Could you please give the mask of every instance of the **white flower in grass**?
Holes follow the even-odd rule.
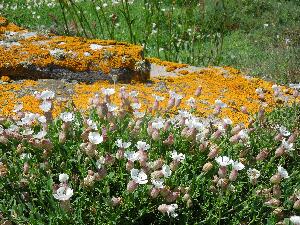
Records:
[[[21,124],[24,125],[29,125],[34,122],[35,118],[36,120],[36,115],[32,113],[25,113],[25,115],[21,120]]]
[[[164,120],[161,118],[156,118],[152,123],[152,127],[155,129],[159,130],[164,127]]]
[[[60,174],[59,177],[59,181],[62,183],[67,182],[69,178],[69,176],[67,174],[63,173],[64,174]]]
[[[43,139],[47,134],[48,133],[44,130],[41,131],[34,135],[32,136],[36,139]]]
[[[187,119],[185,120],[185,124],[188,128],[193,129],[191,128],[196,128],[198,130],[202,130],[204,128],[204,124],[199,121],[199,118],[195,117],[191,117],[193,118]]]
[[[229,157],[225,156],[220,156],[215,159],[217,163],[221,166],[227,166],[233,163],[233,159],[232,161]]]
[[[147,175],[143,170],[134,169],[134,168],[130,170],[131,174],[131,177],[136,183],[141,184],[146,184],[148,182]]]
[[[102,155],[96,162],[96,165],[97,169],[101,169],[103,167],[101,166],[105,164],[105,159]]]
[[[294,147],[294,143],[290,143],[284,139],[282,141],[282,147],[289,153],[295,150]]]
[[[39,106],[41,110],[45,112],[49,112],[52,106],[52,103],[49,101],[43,101],[41,105]]]
[[[108,103],[106,104],[109,112],[113,112],[117,110],[118,108],[119,107],[113,104]]]
[[[178,216],[177,212],[176,214],[175,211],[178,207],[178,205],[176,204],[171,204],[169,205],[165,204],[161,204],[158,208],[159,211],[163,213],[167,213],[169,217],[170,216],[174,218]]]
[[[140,156],[138,152],[131,151],[127,151],[124,153],[124,157],[128,159],[129,161],[133,162],[137,160],[139,160]]]
[[[113,88],[103,88],[101,89],[103,94],[107,96],[111,96],[111,95],[115,94],[115,89]]]
[[[296,225],[300,225],[300,216],[298,216],[294,215],[296,216],[291,216],[290,219],[291,222]]]
[[[97,132],[90,132],[88,136],[88,138],[90,142],[91,143],[96,145],[102,143],[103,141],[103,136],[101,135]]]
[[[140,150],[146,151],[146,150],[150,149],[150,145],[145,142],[142,141],[138,141],[136,145],[137,149]]]
[[[132,103],[131,106],[133,110],[137,110],[141,108],[141,104],[139,103]]]
[[[257,170],[252,168],[250,168],[247,170],[247,174],[250,179],[250,180],[254,180],[260,177],[260,171]]]
[[[47,90],[42,92],[41,92],[39,96],[40,99],[45,100],[53,99],[55,95],[56,94],[52,91]]]
[[[292,88],[296,89],[300,89],[300,83],[296,84],[289,84],[289,87]]]
[[[152,95],[155,99],[157,101],[163,101],[165,98],[164,97],[153,94]]]
[[[70,112],[64,112],[60,114],[60,118],[65,122],[70,122],[74,120],[74,113]]]
[[[123,142],[122,139],[117,139],[116,143],[117,147],[124,149],[129,148],[131,144],[131,142]]]
[[[171,154],[172,159],[175,161],[182,162],[184,159],[185,161],[185,155],[181,153],[178,154],[176,150],[174,150]]]
[[[165,178],[166,177],[167,178],[171,176],[172,172],[169,166],[167,165],[163,165],[162,168],[162,172]]]
[[[244,129],[238,132],[238,136],[243,140],[245,140],[249,139],[248,130],[246,129]]]
[[[179,100],[183,99],[183,96],[178,94],[173,91],[169,91],[169,94],[170,98],[174,98],[175,100]]]
[[[129,91],[129,96],[132,97],[137,97],[139,93],[136,91],[131,91],[130,93]]]
[[[227,118],[224,118],[223,121],[226,125],[232,125],[232,123],[233,123],[231,119]]]
[[[287,179],[285,178],[289,178],[289,176],[287,170],[282,167],[283,166],[278,166],[278,173],[279,173],[281,177]]]
[[[233,161],[232,164],[233,169],[238,171],[244,169],[245,168],[244,164],[240,163],[242,162],[237,161]]]
[[[40,116],[36,119],[41,123],[46,123],[47,121],[45,116]]]
[[[262,88],[258,88],[255,90],[256,94],[263,94],[264,92]]]
[[[7,128],[8,133],[9,132],[14,132],[19,130],[19,126],[18,126],[14,124],[12,124],[12,126],[11,124],[9,128]]]
[[[14,107],[13,113],[14,112],[16,113],[22,110],[23,109],[23,105],[21,102],[20,104],[16,104]]]
[[[222,100],[218,99],[216,100],[215,101],[215,105],[221,108],[223,108],[227,107],[227,104],[223,103]]]
[[[27,128],[22,131],[22,135],[31,135],[35,132],[31,129],[29,128]]]
[[[164,188],[163,182],[165,181],[162,179],[152,179],[151,181],[155,188],[161,189]]]
[[[96,122],[92,121],[94,120],[89,119],[87,120],[87,124],[91,129],[95,130],[99,130],[98,129]]]
[[[282,126],[279,128],[279,130],[280,134],[285,137],[291,136],[289,135],[292,134],[288,131],[286,127]]]
[[[145,116],[145,112],[134,111],[133,114],[135,118],[143,118]]]
[[[67,187],[63,187],[65,186],[58,188],[55,194],[53,194],[54,198],[61,201],[66,201],[70,199],[73,195],[73,190],[71,188]]]

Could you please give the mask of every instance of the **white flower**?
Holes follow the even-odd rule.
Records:
[[[172,205],[168,205],[168,207],[167,214],[174,218],[178,216],[177,212],[176,214],[175,211],[178,207],[178,205],[176,204],[170,204]]]
[[[16,113],[22,110],[23,109],[23,105],[21,102],[20,104],[16,104],[14,107],[13,113],[14,112]]]
[[[164,99],[164,97],[153,94],[152,95],[155,99],[157,101],[163,101]]]
[[[185,124],[188,128],[193,129],[191,128],[196,128],[198,130],[202,130],[204,126],[204,124],[199,121],[199,118],[195,117],[191,117],[193,118],[187,119],[185,120]]]
[[[234,170],[239,170],[237,171],[244,169],[245,167],[241,162],[237,161],[233,161],[232,164],[232,166]]]
[[[59,177],[59,181],[62,183],[67,182],[69,178],[69,176],[68,175],[63,173],[64,174],[60,174]]]
[[[190,97],[187,101],[187,103],[190,107],[194,107],[196,103],[196,100],[192,97]]]
[[[279,129],[280,134],[285,137],[287,137],[291,134],[287,129],[287,128],[283,126],[282,125]]]
[[[227,107],[227,104],[223,103],[220,99],[219,99],[215,100],[216,107],[217,106],[221,108],[223,108]]]
[[[96,50],[100,50],[104,47],[101,45],[95,44],[91,44],[90,47],[91,50],[96,51]]]
[[[225,156],[220,156],[215,159],[217,163],[221,166],[227,166],[233,163],[233,159],[232,161],[229,157]]]
[[[255,90],[256,94],[263,94],[264,92],[262,88],[258,88]]]
[[[158,189],[164,188],[163,182],[165,181],[162,179],[153,179],[151,180],[152,184],[156,187],[154,188],[160,188]]]
[[[113,112],[117,110],[118,108],[119,107],[113,104],[108,103],[106,104],[109,112]]]
[[[39,98],[41,98],[43,100],[53,99],[55,95],[56,94],[52,91],[46,90],[47,91],[42,91],[44,92],[40,93]]]
[[[185,155],[181,153],[178,154],[176,150],[174,150],[171,154],[172,159],[175,161],[181,162],[185,159]]]
[[[43,130],[39,132],[36,134],[32,136],[37,139],[41,139],[45,137],[47,133],[45,130]]]
[[[116,143],[117,147],[124,149],[129,148],[131,144],[131,142],[123,142],[122,139],[117,139]]]
[[[134,111],[133,114],[135,118],[143,118],[145,116],[145,112]]]
[[[74,120],[74,114],[71,112],[64,112],[60,114],[60,118],[65,122],[70,122]]]
[[[134,168],[130,170],[131,174],[131,177],[136,183],[141,184],[146,184],[148,182],[147,175],[143,170],[134,169]]]
[[[161,118],[157,118],[153,121],[155,122],[152,122],[152,126],[153,128],[158,130],[164,127],[164,120]]]
[[[31,129],[29,128],[27,128],[22,131],[22,135],[31,135],[35,132]]]
[[[130,93],[129,91],[129,96],[132,97],[137,97],[139,93],[136,91],[131,91]]]
[[[139,103],[132,103],[131,106],[133,110],[137,110],[141,108],[141,104]]]
[[[32,113],[26,113],[24,117],[21,119],[21,124],[19,125],[29,125],[34,122],[34,121],[36,117],[36,115]]]
[[[92,120],[90,119],[87,120],[87,125],[94,130],[98,130],[97,124]]]
[[[247,170],[247,174],[250,179],[251,180],[252,180],[256,179],[260,177],[260,171],[259,171],[255,169],[250,168]]]
[[[70,188],[68,187],[64,187],[65,186],[58,188],[58,189],[54,195],[53,193],[54,198],[61,201],[65,201],[70,199],[73,195],[73,190]]]
[[[115,89],[113,88],[102,88],[102,93],[107,96],[113,95],[115,93]]]
[[[52,103],[49,101],[43,101],[41,105],[39,106],[41,110],[45,112],[49,112],[52,106]]]
[[[286,179],[286,178],[290,178],[289,177],[287,170],[282,167],[283,166],[278,166],[278,172],[280,175],[282,177]]]
[[[294,151],[296,149],[293,148],[294,144],[295,143],[290,143],[284,139],[282,141],[282,147],[288,152]]]
[[[4,129],[2,125],[0,125],[0,134],[1,136],[4,132]]]
[[[28,159],[32,158],[32,154],[30,153],[23,153],[20,155],[20,159],[23,160],[30,160]]]
[[[36,119],[41,123],[46,123],[47,121],[45,116],[40,116]]]
[[[101,135],[97,132],[90,132],[88,136],[88,138],[90,142],[91,143],[96,145],[102,143],[103,141],[103,136]]]
[[[170,98],[174,98],[176,100],[180,100],[184,97],[183,96],[178,94],[173,91],[169,91],[169,94]]]
[[[226,125],[231,125],[232,124],[232,120],[228,118],[224,118],[223,121]]]
[[[298,216],[294,215],[296,216],[291,216],[290,219],[291,222],[296,225],[300,225],[300,216]]]
[[[131,151],[127,151],[124,153],[124,157],[128,159],[129,161],[133,162],[137,160],[139,160],[140,156],[138,152]]]
[[[10,126],[7,130],[9,132],[14,132],[19,130],[19,127],[16,125],[13,124],[11,125]]]
[[[237,135],[241,138],[239,139],[245,140],[249,139],[248,130],[246,129],[241,129],[243,130],[239,131]]]
[[[136,146],[138,149],[139,150],[143,150],[144,151],[149,149],[150,147],[150,145],[145,142],[141,141],[138,141],[136,145]]]
[[[101,169],[103,164],[105,164],[105,159],[102,155],[96,162],[96,165],[97,169]]]
[[[171,176],[172,172],[169,166],[167,165],[163,165],[162,168],[162,172],[165,178],[166,177],[167,178]]]

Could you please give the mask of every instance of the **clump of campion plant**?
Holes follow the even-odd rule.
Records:
[[[170,96],[165,108],[162,103],[165,99],[159,95],[154,95],[153,103],[146,112],[140,111],[142,103],[136,91],[128,92],[124,86],[118,94],[114,88],[102,88],[90,101],[89,112],[81,113],[71,104],[54,119],[53,114],[53,101],[59,101],[55,97],[55,93],[49,90],[37,93],[42,114],[35,114],[24,111],[21,103],[16,104],[13,116],[0,118],[0,195],[1,224],[7,221],[14,223],[33,223],[92,224],[99,223],[152,224],[196,224],[201,222],[211,224],[267,223],[272,224],[299,224],[299,178],[300,174],[299,153],[299,124],[294,122],[299,119],[300,107],[294,97],[288,95],[287,106],[270,113],[264,111],[264,97],[261,96],[261,110],[255,115],[250,115],[245,106],[240,110],[249,116],[249,124],[233,124],[230,118],[221,118],[221,112],[229,106],[216,98],[213,114],[206,118],[195,117],[195,99],[191,97],[188,101],[190,110],[180,109],[181,96],[174,91],[170,91]],[[281,94],[279,89],[274,87],[274,98],[279,98]],[[202,93],[200,86],[195,93],[196,97]],[[118,95],[118,105],[114,101],[114,95]],[[175,114],[170,112],[175,107],[179,112]],[[262,95],[263,91],[258,89],[258,93]]]

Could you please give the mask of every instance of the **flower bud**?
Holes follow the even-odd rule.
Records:
[[[198,87],[196,90],[194,95],[197,97],[201,95],[202,89],[202,88],[203,87],[199,86]]]
[[[228,185],[228,180],[223,178],[222,178],[218,180],[217,185],[217,186],[225,189]]]
[[[62,144],[66,142],[66,133],[64,131],[60,131],[62,132],[59,132],[59,143]]]
[[[134,192],[132,191],[136,190],[137,186],[138,188],[138,183],[137,183],[133,180],[129,181],[129,183],[127,185],[127,191],[130,192]]]
[[[270,178],[270,182],[273,184],[279,184],[281,182],[281,178],[280,174],[276,174],[274,175]]]
[[[134,163],[133,162],[129,160],[128,162],[127,160],[126,166],[126,170],[129,171],[134,168]]]
[[[296,141],[298,134],[298,132],[294,132],[294,133],[289,136],[291,137],[289,137],[287,142],[290,143],[294,143]]]
[[[27,162],[25,162],[23,166],[23,172],[26,176],[28,174],[29,170],[29,163]]]
[[[282,156],[285,152],[285,150],[283,146],[280,146],[280,147],[276,149],[275,154],[276,157],[278,157]]]
[[[256,160],[259,161],[266,159],[266,157],[267,157],[269,153],[267,149],[265,148],[266,149],[262,149],[262,151],[256,156]]]
[[[210,162],[206,162],[208,163],[205,163],[202,169],[202,171],[206,173],[212,169],[213,168],[213,164]]]
[[[265,202],[266,205],[276,207],[280,205],[281,204],[280,200],[279,200],[275,198],[271,198],[271,199]]]
[[[185,195],[184,193],[183,199],[184,201],[188,201],[190,198],[190,196],[187,192]]]
[[[284,136],[280,133],[278,134],[274,137],[275,142],[276,141],[281,141],[283,137]]]
[[[150,196],[153,198],[157,198],[158,194],[159,196],[160,190],[157,188],[152,188],[150,191]]]
[[[218,147],[215,147],[211,148],[211,149],[208,155],[208,158],[212,159],[216,157],[219,153],[219,151]]]
[[[122,198],[120,197],[113,197],[112,196],[111,203],[113,207],[117,206],[121,204]]]
[[[238,174],[238,170],[235,170],[233,169],[230,174],[229,176],[229,180],[231,181],[235,181],[237,178]]]
[[[154,129],[152,133],[152,135],[151,135],[153,140],[156,141],[160,139],[160,135],[157,129]]]
[[[187,208],[193,207],[192,206],[193,204],[191,199],[188,199],[186,205],[187,203]]]
[[[225,178],[227,174],[227,170],[226,166],[221,166],[218,171],[218,174],[220,178]]]
[[[241,107],[241,112],[245,114],[249,114],[249,113],[246,107],[244,106]]]
[[[273,188],[273,196],[278,197],[282,196],[281,195],[281,190],[279,185],[274,185]]]
[[[298,199],[298,200],[294,202],[293,208],[297,210],[299,210],[300,208],[300,199]]]

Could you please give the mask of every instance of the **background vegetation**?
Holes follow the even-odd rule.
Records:
[[[199,66],[216,65],[230,65],[243,70],[247,73],[275,80],[281,83],[298,82],[300,78],[300,4],[299,0],[212,0],[208,1],[202,0],[178,0],[174,1],[168,0],[161,1],[155,0],[126,0],[122,1],[94,0],[89,1],[77,0],[46,0],[42,1],[10,0],[0,0],[1,14],[7,17],[18,24],[36,30],[49,30],[58,34],[84,36],[92,38],[113,39],[145,45],[146,56],[157,57],[163,59],[187,63]]]

